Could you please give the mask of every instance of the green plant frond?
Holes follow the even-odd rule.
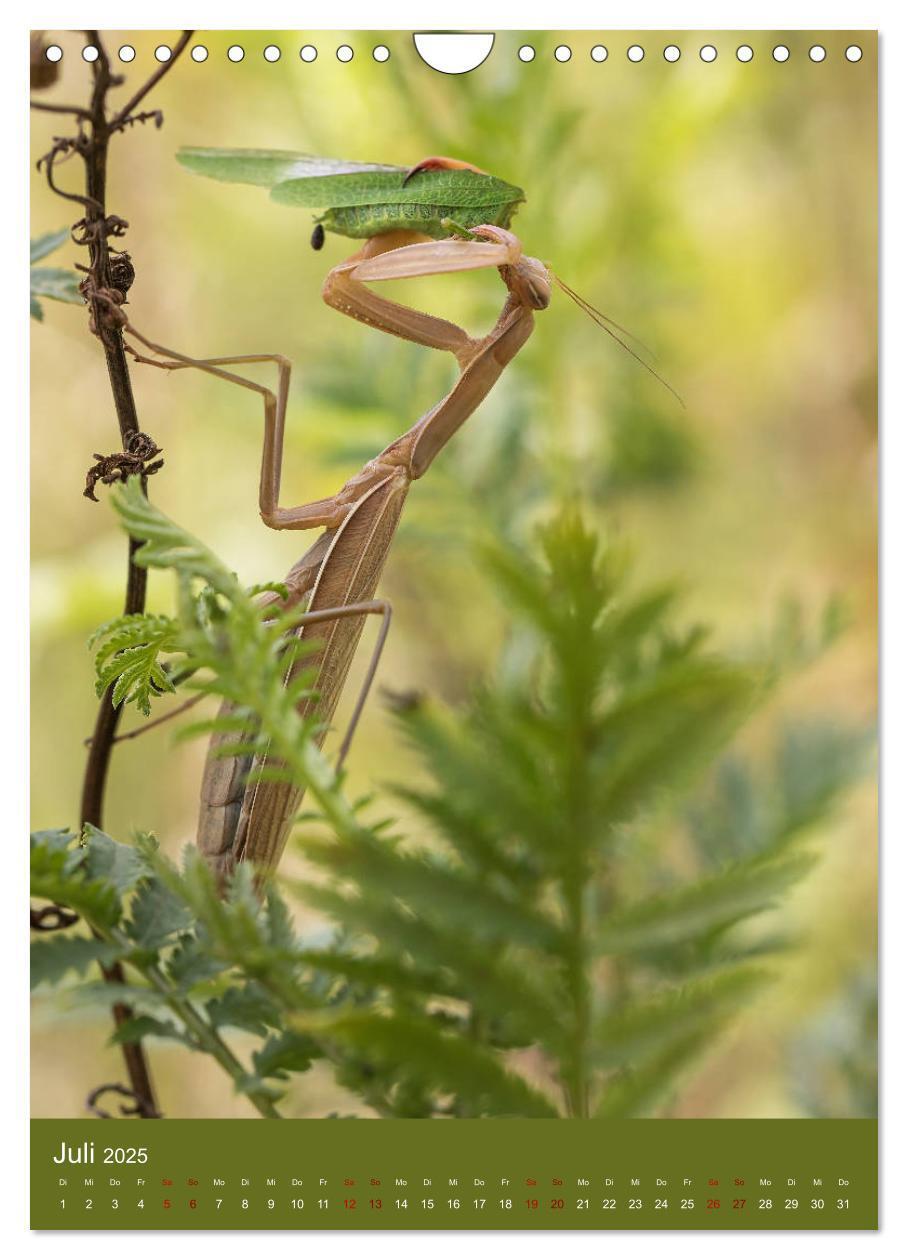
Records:
[[[175,946],[169,953],[164,968],[166,975],[181,993],[187,993],[195,987],[222,975],[225,970],[225,963],[209,951],[204,940],[197,933],[187,932],[178,939]]]
[[[594,1112],[596,1119],[627,1119],[651,1114],[654,1109],[668,1101],[678,1088],[680,1076],[708,1047],[721,1028],[721,1020],[707,1021],[697,1031],[672,1040],[643,1065],[616,1073],[607,1083]]]
[[[233,985],[222,994],[206,1002],[206,1012],[211,1023],[216,1028],[228,1026],[242,1029],[264,1037],[269,1027],[280,1026],[281,1018],[279,1006],[258,981],[251,981],[243,984]]]
[[[426,967],[417,967],[398,959],[376,954],[355,955],[332,949],[308,949],[300,952],[299,959],[306,965],[335,977],[340,977],[361,988],[385,989],[393,993],[411,992],[415,993],[436,994],[448,992],[448,985],[440,971]]]
[[[112,496],[112,502],[127,533],[144,541],[134,557],[135,562],[146,567],[173,568],[188,577],[203,581],[216,592],[229,598],[235,597],[239,589],[236,578],[203,543],[194,538],[151,504],[142,491],[140,477],[130,477],[126,484],[116,488]]]
[[[92,938],[67,934],[55,934],[48,937],[38,937],[32,941],[30,952],[30,976],[32,989],[41,984],[57,985],[69,971],[83,976],[91,964],[111,965],[121,955],[115,945]]]
[[[732,858],[771,852],[790,844],[823,820],[866,768],[873,746],[873,733],[865,728],[854,728],[813,720],[783,727],[767,766],[755,770],[736,757],[726,757],[719,763],[708,784],[686,811],[686,822],[699,855],[706,864],[722,867]]]
[[[120,843],[90,824],[86,824],[83,830],[82,847],[85,854],[83,868],[88,878],[105,878],[109,880],[117,892],[121,894],[131,891],[148,872],[148,864],[144,853],[136,845]]]
[[[596,1026],[594,1052],[597,1061],[602,1068],[630,1066],[661,1052],[666,1044],[679,1037],[696,1034],[720,1015],[729,1016],[745,1003],[768,980],[768,973],[754,968],[742,968],[666,992],[654,999],[619,1009],[603,1017]]]
[[[253,1053],[252,1059],[257,1075],[263,1078],[272,1077],[282,1080],[289,1079],[290,1073],[307,1071],[311,1066],[314,1059],[320,1058],[322,1053],[317,1043],[310,1037],[288,1030],[268,1038],[261,1047]]]
[[[400,785],[393,785],[394,794],[417,810],[470,866],[493,877],[499,877],[515,889],[529,890],[538,884],[541,872],[539,863],[527,853],[518,854],[506,838],[501,836],[493,821],[450,794],[418,790]]]
[[[611,674],[621,674],[630,666],[634,667],[630,672],[637,673],[640,667],[638,661],[654,632],[663,628],[665,618],[672,609],[677,598],[677,591],[674,586],[666,585],[649,591],[633,600],[611,607],[597,628],[595,642],[599,666]]]
[[[114,1045],[136,1043],[147,1037],[177,1041],[193,1050],[200,1050],[199,1045],[172,1021],[159,1019],[144,1013],[127,1020],[115,1028],[109,1039],[109,1044]]]
[[[558,855],[563,828],[563,798],[555,796],[558,786],[547,760],[551,730],[547,731],[544,718],[521,720],[505,700],[480,696],[468,715],[458,722],[423,709],[398,715],[403,730],[432,771],[438,785],[437,797],[457,802],[459,813],[469,812],[479,827],[505,855],[513,854],[519,862],[528,852],[550,863]],[[463,841],[449,832],[451,843],[460,850]]]
[[[408,843],[389,819],[374,823],[363,801],[353,802],[319,746],[323,733],[307,658],[319,645],[298,635],[303,606],[281,607],[286,588],[272,582],[248,592],[210,551],[146,501],[136,480],[113,496],[144,563],[174,572],[179,616],[118,619],[95,636],[99,674],[121,699],[174,685],[165,657],[178,658],[181,683],[221,701],[220,712],[188,729],[216,736],[222,755],[258,763],[255,778],[295,783],[320,831],[303,846],[316,880],[291,888],[336,926],[331,946],[303,946],[275,883],[242,862],[223,888],[193,849],[175,866],[147,836],[126,847],[89,828],[81,845],[66,831],[33,836],[33,892],[76,910],[104,938],[105,952],[83,937],[38,944],[34,975],[51,983],[109,956],[122,960],[129,981],[121,989],[77,983],[78,1001],[129,1001],[138,1015],[122,1036],[173,1036],[226,1062],[234,1083],[270,1115],[277,1082],[327,1056],[338,1080],[383,1116],[557,1116],[544,1091],[505,1065],[504,1051],[534,1045],[568,1115],[586,1115],[590,1098],[602,1116],[649,1114],[670,1096],[679,1076],[768,977],[751,964],[778,943],[737,925],[777,904],[811,865],[793,839],[826,813],[849,773],[850,748],[817,738],[784,741],[772,799],[743,772],[735,785],[736,817],[726,808],[714,861],[694,836],[701,872],[685,880],[673,873],[673,835],[657,838],[671,796],[710,761],[765,690],[756,671],[705,653],[701,631],[676,632],[669,623],[676,595],[668,585],[628,595],[625,556],[600,544],[572,511],[544,530],[542,559],[498,548],[490,562],[524,635],[519,677],[488,682],[458,714],[422,704],[399,717],[430,776],[428,787],[405,785],[399,793],[437,833],[443,844]],[[239,1028],[252,1043],[250,1067],[234,1057],[219,1032]],[[727,840],[743,820],[737,849]]]
[[[305,845],[307,858],[342,878],[349,873],[369,888],[370,894],[399,899],[412,907],[417,906],[429,921],[443,922],[448,931],[464,931],[477,938],[506,939],[547,950],[558,950],[561,935],[559,926],[537,911],[506,898],[467,872],[423,854],[404,854],[383,843],[375,843],[365,837],[354,845],[314,840]]]
[[[597,948],[606,954],[633,954],[672,947],[718,929],[725,930],[736,922],[774,906],[779,896],[803,878],[815,863],[815,856],[804,853],[787,853],[780,856],[764,856],[732,866],[719,874],[663,895],[652,897],[614,912],[602,921],[596,933]]]
[[[541,986],[504,951],[501,941],[495,948],[472,939],[462,931],[440,929],[380,897],[346,897],[328,887],[300,886],[301,899],[357,932],[372,936],[380,946],[381,956],[408,957],[417,973],[431,967],[437,987],[427,992],[469,1001],[488,1015],[512,1019],[522,1030],[531,1026],[534,1034],[548,1041],[559,1037],[558,1004]]]
[[[385,1016],[348,1009],[334,1014],[322,1013],[291,1018],[291,1023],[298,1031],[336,1042],[380,1064],[391,1066],[406,1062],[408,1075],[418,1078],[426,1086],[467,1099],[478,1114],[507,1117],[554,1118],[558,1113],[554,1106],[520,1077],[504,1068],[493,1053],[460,1036],[446,1033],[432,1019],[400,1016]]]
[[[135,983],[112,983],[98,980],[82,984],[68,993],[68,1000],[77,1008],[107,1009],[114,1003],[122,1003],[133,1007],[143,1013],[167,1013],[167,997],[152,986]]]
[[[179,624],[170,617],[148,614],[129,614],[107,623],[96,631],[90,641],[90,646],[100,643],[95,659],[96,690],[99,697],[113,684],[112,704],[133,703],[146,717],[150,712],[150,701],[155,695],[175,692],[175,687],[160,657],[180,651]]]
[[[875,743],[874,732],[865,728],[852,729],[825,722],[811,721],[797,726],[790,724],[783,729],[776,750],[776,779],[779,785],[781,812],[785,818],[786,831],[796,832],[810,827],[823,817],[837,797],[865,773]]]
[[[343,977],[353,985],[384,990],[392,999],[404,994],[422,995],[428,998],[448,998],[467,1003],[486,1021],[497,1022],[506,1033],[522,1043],[537,1040],[555,1054],[565,1051],[559,1005],[553,998],[550,988],[498,951],[493,954],[465,943],[455,964],[440,961],[445,957],[452,958],[453,950],[438,947],[437,934],[433,945],[423,937],[422,943],[429,956],[422,965],[414,965],[383,953],[355,955],[333,950],[305,950],[300,957],[316,969]],[[434,961],[438,963],[434,968],[426,964]]]
[[[96,925],[113,926],[118,922],[122,911],[121,899],[117,887],[109,878],[91,876],[87,866],[87,850],[80,847],[63,847],[62,841],[67,838],[74,843],[75,839],[64,832],[48,833],[34,833],[31,838],[30,896],[66,906]]]
[[[707,661],[686,664],[654,679],[614,704],[603,718],[597,733],[602,771],[597,777],[596,801],[599,812],[614,823],[631,819],[646,803],[654,803],[661,792],[677,788],[704,766],[744,719],[755,699],[755,682],[750,671]]]
[[[272,594],[277,596],[280,601],[286,601],[289,597],[289,590],[285,583],[279,582],[264,582],[254,584],[246,589],[247,597],[254,598],[264,594]]]
[[[130,906],[130,920],[126,929],[132,941],[141,949],[156,951],[189,928],[192,922],[190,910],[175,893],[157,880],[147,880],[141,884]]]

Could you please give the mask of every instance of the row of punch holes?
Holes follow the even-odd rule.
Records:
[[[699,60],[709,63],[716,61],[719,55],[715,45],[705,44],[698,49]],[[602,43],[591,46],[589,54],[593,62],[602,63],[608,59],[609,51]],[[532,45],[525,44],[518,49],[517,56],[522,63],[529,63],[536,59],[537,51]],[[735,54],[738,61],[746,63],[754,60],[755,52],[751,46],[745,44],[736,47]],[[354,51],[348,44],[342,44],[335,49],[335,57],[344,64],[353,61]],[[554,49],[553,56],[560,63],[571,61],[573,50],[569,45],[561,44]],[[631,62],[638,63],[644,60],[646,54],[642,46],[636,44],[627,47],[626,56]],[[226,52],[227,60],[237,63],[245,59],[246,51],[242,45],[231,45]],[[780,63],[788,61],[792,52],[786,45],[780,44],[772,48],[772,59]],[[315,61],[319,50],[312,44],[301,46],[299,53],[300,60],[309,63]],[[665,60],[672,63],[680,60],[682,53],[678,45],[666,45],[661,53]],[[809,47],[808,56],[813,63],[823,62],[827,56],[827,49],[819,44]],[[376,62],[383,63],[389,60],[391,54],[387,46],[380,44],[372,48],[371,55]],[[274,63],[281,58],[281,48],[271,43],[262,50],[262,55],[266,61]],[[204,45],[198,44],[191,49],[190,56],[195,63],[206,62],[210,52]],[[844,51],[845,60],[853,63],[861,60],[863,52],[859,45],[848,45]],[[130,45],[123,45],[118,51],[119,60],[127,64],[136,58],[136,49]],[[171,47],[159,44],[154,51],[155,59],[165,64],[172,56]],[[46,58],[52,62],[61,61],[64,51],[57,45],[50,45],[46,50]],[[92,45],[87,45],[81,50],[84,61],[93,62],[98,58],[98,49]]]

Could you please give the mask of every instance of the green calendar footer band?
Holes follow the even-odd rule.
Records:
[[[871,1120],[402,1121],[393,1120],[185,1121],[126,1122],[34,1120],[31,1124],[31,1224],[34,1229],[679,1229],[871,1230],[877,1228],[877,1121]]]

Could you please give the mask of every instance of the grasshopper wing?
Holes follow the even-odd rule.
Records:
[[[206,148],[183,147],[177,153],[177,160],[187,169],[195,173],[224,182],[241,183],[269,187],[291,180],[323,179],[334,176],[354,177],[358,174],[379,172],[405,174],[406,167],[372,164],[318,157],[287,150]]]

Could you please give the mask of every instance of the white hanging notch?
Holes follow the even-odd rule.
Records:
[[[463,74],[475,69],[485,61],[492,49],[495,37],[493,33],[455,32],[420,32],[413,35],[415,47],[421,59],[434,70],[447,74]]]

